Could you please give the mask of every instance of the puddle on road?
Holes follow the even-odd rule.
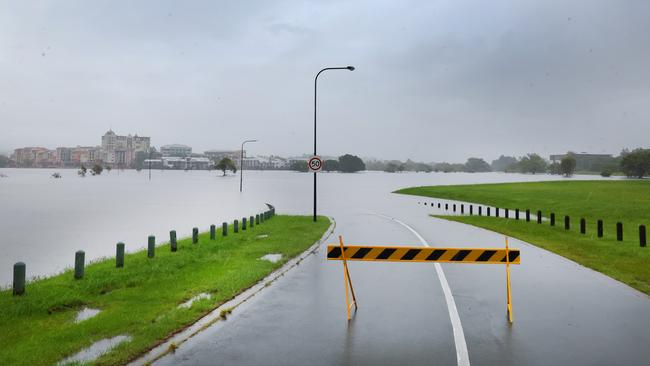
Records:
[[[179,305],[178,308],[190,308],[194,302],[203,299],[208,299],[212,296],[208,293],[200,293],[187,301]]]
[[[275,263],[281,260],[282,258],[282,254],[268,254],[264,256],[260,258],[260,259],[269,261],[273,263]]]
[[[75,324],[93,317],[99,313],[102,312],[100,311],[102,310],[85,307],[84,308],[79,311],[78,311],[77,315],[75,319]]]
[[[118,336],[97,341],[87,348],[59,362],[57,365],[65,365],[73,363],[81,363],[93,361],[109,351],[121,343],[132,340],[129,335],[118,335]]]

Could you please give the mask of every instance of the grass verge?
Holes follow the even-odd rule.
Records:
[[[433,216],[449,220],[472,225],[514,237],[548,250],[616,279],[640,291],[650,295],[650,248],[641,248],[637,245],[600,240],[593,235],[581,235],[570,231],[566,231],[561,227],[551,227],[547,224],[538,224],[526,221],[480,216]]]
[[[10,290],[0,292],[0,365],[51,365],[101,339],[127,334],[132,337],[131,341],[123,343],[90,364],[103,365],[124,364],[159,343],[171,334],[188,326],[218,306],[254,284],[317,241],[329,227],[330,221],[325,217],[314,223],[309,216],[285,216],[279,215],[253,228],[223,237],[219,230],[216,240],[209,240],[209,233],[200,233],[198,244],[192,244],[190,237],[178,241],[178,252],[172,254],[168,244],[158,245],[154,259],[147,259],[146,250],[126,255],[124,268],[117,269],[113,258],[87,265],[84,279],[74,281],[71,269],[56,276],[29,283],[24,296],[12,296]],[[79,323],[74,322],[77,311],[86,306],[102,310],[98,315]],[[200,293],[209,293],[211,297],[195,301],[189,309],[177,306]],[[258,259],[268,253],[282,253],[282,260],[276,263]]]
[[[644,248],[639,247],[638,226],[642,224],[647,225],[650,220],[650,180],[618,180],[614,181],[561,181],[445,186],[416,187],[401,189],[397,193],[462,201],[497,207],[523,210],[529,209],[534,213],[539,209],[546,218],[553,211],[556,215],[556,226],[551,227],[547,221],[542,224],[503,218],[469,216],[435,216],[441,218],[473,225],[515,237],[563,256],[614,278],[650,295],[650,247]],[[615,224],[620,221],[624,224],[624,240],[620,242],[616,240]],[[604,238],[598,238],[596,234],[596,223],[598,219],[604,220]],[[579,227],[579,218],[585,218],[587,223],[587,234],[580,234]],[[571,217],[571,230],[564,230],[563,218],[566,214]]]

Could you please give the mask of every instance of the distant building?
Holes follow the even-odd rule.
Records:
[[[232,160],[238,164],[239,162],[242,151],[240,150],[209,150],[204,152],[205,156],[214,162],[217,163],[222,159],[226,157],[230,158]],[[244,153],[245,156],[245,150]]]
[[[187,162],[186,158],[180,157],[163,157],[162,159],[162,163],[165,169],[184,170],[185,170],[187,166]]]
[[[245,157],[243,161],[243,169],[248,169],[255,170],[253,169],[264,170],[274,170],[289,169],[289,162],[287,159],[280,157],[271,155],[269,156]]]
[[[306,162],[308,159],[308,157],[290,157],[286,160],[288,160],[289,166],[297,162],[302,162],[302,161]]]
[[[56,151],[55,165],[58,167],[77,167],[83,164],[88,165],[102,162],[102,149],[98,146],[79,146],[75,147],[57,147],[55,151]]]
[[[191,158],[187,158],[187,168],[185,169],[194,170],[207,170],[211,169],[212,163],[212,162],[209,158],[205,157],[193,157]]]
[[[56,150],[57,160],[60,166],[63,167],[72,166],[72,152],[73,148],[67,147],[57,147]]]
[[[121,136],[110,130],[102,136],[101,155],[101,159],[106,163],[121,166],[129,167],[133,165],[137,152],[148,152],[150,149],[150,137],[146,137],[135,135]]]
[[[143,162],[143,168],[146,170],[151,162],[151,169],[189,170],[208,170],[212,167],[212,162],[210,159],[203,157],[163,157],[160,159],[145,159]]]
[[[242,169],[246,169],[250,170],[261,169],[264,167],[264,161],[258,157],[244,157],[243,161],[242,162]]]
[[[268,158],[268,163],[270,168],[275,169],[288,169],[290,166],[288,159],[273,155]]]
[[[16,149],[10,158],[16,162],[16,166],[21,167],[39,167],[43,168],[56,166],[56,151],[41,147],[25,147]]]
[[[179,144],[172,144],[166,145],[161,146],[160,151],[163,157],[188,157],[192,155],[192,148],[188,146]]]
[[[83,164],[92,164],[101,162],[101,147],[83,147],[79,146],[71,149],[70,154],[70,160],[75,166]]]
[[[146,159],[144,160],[143,161],[143,168],[146,169],[150,168],[153,169],[161,169],[166,168],[162,159]]]

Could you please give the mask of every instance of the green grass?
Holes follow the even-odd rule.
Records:
[[[317,241],[330,225],[329,219],[322,216],[316,224],[308,216],[276,216],[254,228],[234,234],[231,227],[226,238],[218,231],[216,241],[209,240],[209,233],[200,233],[199,244],[191,244],[191,237],[178,241],[178,252],[172,254],[167,243],[157,247],[155,258],[148,259],[145,251],[125,255],[125,268],[117,269],[113,258],[87,265],[84,279],[74,281],[71,269],[56,276],[28,283],[25,296],[12,296],[11,291],[0,291],[0,365],[51,365],[101,339],[129,333],[133,340],[123,343],[91,364],[104,365],[123,364],[156,345],[173,333],[191,324],[210,311],[254,284]],[[76,324],[74,320],[77,311],[84,306],[101,309],[97,316]],[[210,293],[213,297],[194,302],[189,309],[178,308],[179,304],[202,292]],[[283,253],[283,259],[276,263],[257,259],[268,253]],[[266,239],[257,237],[266,233]]]
[[[395,192],[399,193],[462,201],[504,208],[536,211],[540,209],[545,218],[553,211],[556,215],[556,226],[552,227],[547,223],[525,222],[523,212],[520,221],[513,220],[513,211],[509,220],[502,218],[470,216],[437,216],[450,220],[478,226],[523,240],[554,252],[623,282],[650,295],[650,247],[644,248],[639,247],[638,226],[650,224],[650,180],[620,180],[616,181],[566,181],[419,187],[402,189]],[[616,241],[615,222],[622,222],[624,226],[624,242]],[[598,238],[596,234],[596,223],[599,218],[604,221],[604,238]],[[579,234],[579,218],[585,218],[587,222],[587,234]],[[566,231],[563,226],[565,214],[571,217],[571,229]]]

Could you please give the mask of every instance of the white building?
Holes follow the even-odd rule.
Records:
[[[213,162],[218,163],[222,159],[226,157],[230,158],[234,162],[240,163],[239,162],[241,154],[241,150],[209,150],[204,152],[204,155],[211,159]],[[244,153],[245,156],[245,150]]]
[[[161,160],[161,164],[163,168],[167,169],[182,170],[206,170],[210,169],[212,165],[212,161],[210,159],[203,157],[163,157]]]
[[[168,145],[161,146],[160,151],[163,157],[188,157],[192,155],[192,147],[180,144],[170,144]]]

